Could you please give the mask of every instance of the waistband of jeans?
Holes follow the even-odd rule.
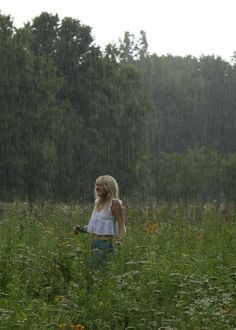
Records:
[[[93,234],[92,239],[95,240],[107,240],[112,241],[113,239],[113,235],[99,235]]]

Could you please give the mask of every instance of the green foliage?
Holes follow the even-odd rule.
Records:
[[[155,171],[157,195],[165,200],[177,200],[182,197],[185,200],[206,200],[209,198],[220,200],[234,200],[233,193],[235,190],[234,182],[235,172],[235,155],[230,155],[227,157],[217,152],[203,147],[204,148],[189,148],[186,153],[181,154],[173,153],[169,154],[165,153],[160,154],[158,160],[155,164]]]
[[[58,204],[48,203],[40,204],[15,203],[2,205],[0,241],[0,328],[7,329],[72,329],[76,324],[88,329],[155,329],[162,328],[189,329],[216,328],[232,329],[236,321],[235,309],[236,305],[235,288],[236,271],[235,256],[236,237],[235,226],[235,205],[207,203],[196,203],[192,204],[178,203],[151,205],[140,203],[126,205],[127,237],[123,246],[117,248],[115,260],[99,272],[92,271],[89,266],[90,250],[90,235],[73,236],[72,229],[75,223],[85,224],[91,212],[92,205]]]
[[[232,200],[235,195],[235,92],[235,66],[213,56],[203,56],[199,59],[190,56],[184,57],[160,56],[148,53],[148,44],[145,31],[141,31],[138,41],[127,31],[118,46],[110,43],[104,51],[95,45],[91,32],[91,27],[81,24],[79,20],[67,17],[60,20],[58,16],[44,12],[17,30],[10,16],[0,15],[0,131],[1,153],[0,163],[1,199],[10,201],[16,199],[33,201],[53,199],[60,200],[91,199],[92,187],[97,176],[106,173],[116,176],[125,199],[129,197],[176,200],[180,199],[221,199]]]
[[[136,62],[141,72],[143,87],[147,89],[154,106],[155,120],[154,143],[153,150],[155,153],[164,152],[183,152],[190,146],[204,146],[224,153],[235,152],[235,114],[233,110],[235,106],[235,99],[234,95],[235,83],[235,67],[231,65],[219,57],[209,56],[203,56],[199,59],[189,56],[185,57],[159,56],[152,54],[144,60]]]
[[[108,57],[92,44],[91,28],[80,24],[80,21],[67,17],[60,22],[57,15],[43,13],[32,21],[14,32],[10,17],[1,16],[2,46],[0,90],[1,96],[1,143],[3,147],[0,165],[0,176],[2,180],[2,198],[7,200],[17,198],[32,200],[36,198],[40,199],[57,198],[61,199],[78,198],[87,198],[95,178],[102,172],[116,173],[117,178],[124,176],[132,179],[127,192],[132,190],[136,180],[132,172],[139,156],[137,142],[141,140],[140,130],[145,104],[143,100],[138,71],[133,67],[124,67]]]

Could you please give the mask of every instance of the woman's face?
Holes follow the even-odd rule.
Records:
[[[97,181],[99,182],[96,182],[96,194],[98,197],[102,197],[103,198],[107,196],[108,192],[106,186],[107,185],[103,182],[101,181]]]

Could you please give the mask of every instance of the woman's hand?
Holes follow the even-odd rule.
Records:
[[[76,234],[83,233],[87,233],[87,226],[82,227],[82,228],[78,225],[77,225],[73,228],[73,232]]]
[[[81,231],[81,229],[79,225],[75,225],[77,226],[74,226],[73,231],[75,235],[76,233],[76,235],[80,233]]]

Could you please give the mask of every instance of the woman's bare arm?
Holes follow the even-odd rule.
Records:
[[[126,230],[124,213],[123,208],[119,201],[114,200],[112,203],[112,212],[118,224],[118,239],[119,239],[118,243],[123,243],[123,241],[126,235]]]

